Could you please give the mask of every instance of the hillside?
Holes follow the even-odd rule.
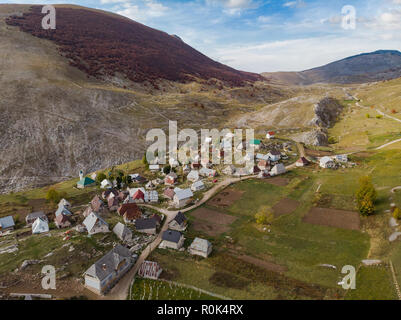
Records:
[[[288,84],[297,85],[308,85],[316,83],[336,83],[341,84],[362,83],[373,82],[392,79],[401,77],[401,52],[390,50],[380,50],[370,53],[365,53],[347,58],[319,67],[299,72],[287,72],[263,73],[262,75],[268,79]]]
[[[163,79],[174,81],[187,81],[195,78],[208,79],[214,78],[233,85],[242,85],[247,81],[262,80],[259,75],[239,71],[212,60],[186,44],[179,38],[119,16],[91,10],[63,7],[57,8],[57,28],[53,30],[44,30],[41,26],[42,17],[41,6],[32,6],[29,12],[24,12],[22,17],[14,15],[6,19],[7,24],[14,26],[19,26],[22,31],[27,32],[39,38],[49,39],[58,45],[62,55],[70,60],[70,64],[77,67],[92,76],[101,77],[112,77],[117,74],[121,74],[131,81],[139,82]]]
[[[168,119],[177,120],[180,128],[213,128],[223,126],[228,117],[248,112],[265,104],[287,99],[293,92],[261,82],[235,87],[228,83],[215,83],[209,79],[183,82],[155,79],[153,86],[149,81],[134,82],[120,78],[104,79],[92,77],[70,64],[70,60],[59,53],[60,47],[54,42],[31,35],[5,23],[5,18],[10,15],[21,15],[29,10],[29,5],[0,5],[0,104],[0,180],[0,193],[44,185],[75,177],[81,169],[88,172],[141,158],[146,147],[145,134],[151,128],[167,128]],[[81,10],[97,11],[80,7]]]

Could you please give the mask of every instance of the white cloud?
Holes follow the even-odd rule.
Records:
[[[385,38],[379,36],[374,38],[368,37],[361,37],[361,35],[352,37],[321,37],[279,41],[269,42],[253,45],[222,48],[217,50],[213,57],[220,61],[238,69],[260,73],[263,72],[286,71],[300,71],[323,65],[350,56],[365,52],[369,52],[381,49],[401,49],[400,41],[390,38],[393,41],[389,42],[389,38]]]
[[[229,15],[240,15],[242,11],[253,8],[257,8],[257,4],[252,0],[206,0],[206,4],[208,5],[215,6],[221,6],[224,8],[223,12]]]
[[[119,14],[140,22],[144,23],[150,19],[159,17],[163,16],[168,12],[169,8],[161,3],[154,0],[143,0],[139,1],[135,4],[131,3],[130,0],[100,0],[103,1],[107,1],[115,3],[121,3],[121,5],[113,10]]]

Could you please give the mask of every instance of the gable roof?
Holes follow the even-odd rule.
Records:
[[[193,193],[191,189],[187,188],[188,189],[183,189],[177,190],[175,196],[179,201],[182,200],[187,199],[193,196]]]
[[[0,227],[3,229],[10,228],[8,227],[13,227],[15,224],[12,216],[5,216],[7,217],[0,218]]]
[[[168,188],[164,190],[163,194],[169,198],[172,199],[174,197],[175,193],[173,188]]]
[[[105,279],[108,276],[115,271],[121,262],[126,259],[131,258],[131,253],[128,249],[119,244],[107,253],[101,258],[92,265],[84,274],[91,276],[100,280],[101,281]]]
[[[108,225],[101,217],[96,214],[96,213],[93,212],[89,214],[83,222],[83,224],[86,228],[88,232],[93,229],[93,228],[98,221],[102,224]]]
[[[203,187],[205,186],[203,182],[204,181],[199,180],[195,182],[190,186],[193,188]]]
[[[136,199],[140,199],[144,200],[144,193],[139,189],[133,194],[132,198],[135,200]]]
[[[47,220],[47,218],[46,214],[42,211],[37,211],[39,212],[34,212],[29,214],[26,216],[26,220],[30,220],[34,219],[35,220],[40,217],[46,217]]]
[[[176,215],[173,220],[174,220],[180,225],[181,225],[185,222],[186,222],[187,219],[185,215],[180,211],[176,214]]]
[[[178,243],[180,240],[182,236],[182,235],[179,231],[173,230],[167,229],[169,230],[164,231],[162,235],[162,240],[168,241],[171,242]]]
[[[143,230],[156,228],[157,224],[157,223],[156,219],[152,218],[141,218],[143,219],[139,219],[135,220],[135,228],[138,230]]]
[[[33,223],[32,226],[32,231],[33,233],[40,232],[48,232],[49,230],[48,221],[41,218],[37,218]]]
[[[126,213],[130,212],[131,213],[137,212],[140,216],[141,212],[140,209],[136,203],[124,203],[118,208],[118,212],[120,216],[122,216]]]
[[[56,216],[55,221],[56,223],[61,224],[66,223],[64,222],[69,222],[69,218],[66,215],[62,214],[58,214],[60,215]]]
[[[272,155],[276,156],[280,155],[281,157],[281,152],[275,149],[271,149],[273,150],[270,150],[269,154]]]
[[[56,217],[60,215],[72,215],[72,213],[64,206],[59,206],[55,213],[55,215]]]
[[[85,186],[90,185],[95,183],[96,182],[92,179],[88,177],[85,177],[79,181],[78,182],[77,184]]]
[[[305,164],[309,164],[309,161],[304,157],[302,157],[296,161],[299,163],[301,163],[307,165]]]
[[[208,240],[196,237],[192,243],[191,242],[190,248],[195,250],[207,253],[208,250],[211,245],[211,244]]]
[[[126,225],[121,223],[122,222],[118,222],[113,229],[113,231],[120,239],[124,239],[128,234],[128,236],[131,235],[132,237],[132,233],[131,231]]]

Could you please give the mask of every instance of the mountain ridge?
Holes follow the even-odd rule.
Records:
[[[332,62],[322,66],[313,68],[298,72],[266,72],[262,74],[266,79],[292,85],[308,85],[318,83],[333,83],[342,84],[363,83],[380,81],[393,79],[401,77],[401,52],[394,50],[378,50],[373,52],[363,53]]]

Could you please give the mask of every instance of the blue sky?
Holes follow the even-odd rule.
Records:
[[[382,49],[392,49],[401,50],[401,0],[335,0],[327,1],[305,0],[136,0],[70,0],[70,3],[116,12],[152,27],[179,36],[187,43],[212,58],[236,68],[254,72],[277,71],[297,71],[319,66],[355,54]],[[342,29],[342,8],[346,5],[352,5],[356,11],[356,29]],[[5,2],[26,3],[56,3],[55,1],[39,0],[10,0]],[[65,3],[69,0],[61,0],[60,3]]]

